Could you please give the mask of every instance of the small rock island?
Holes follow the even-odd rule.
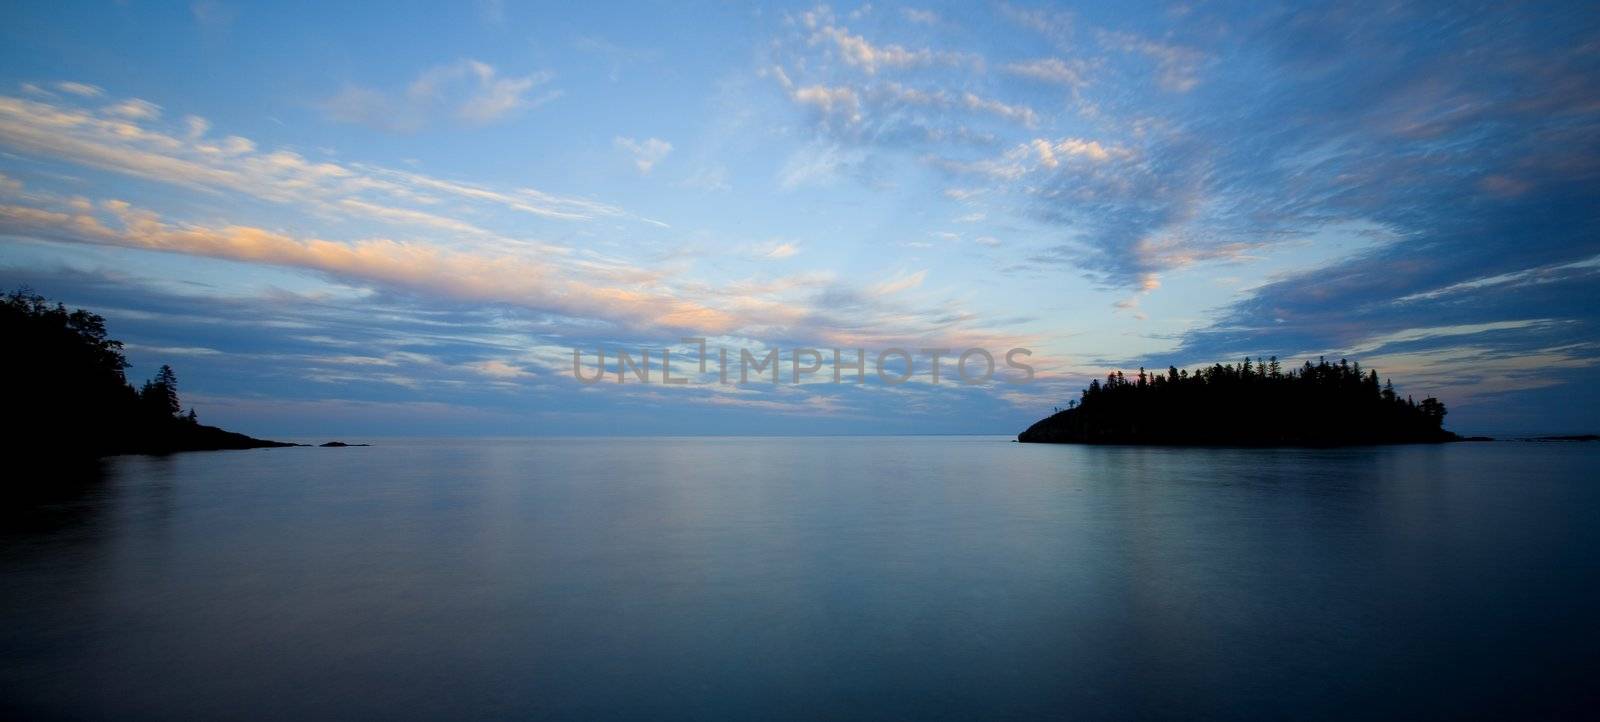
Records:
[[[1091,382],[1078,399],[1019,434],[1019,442],[1050,443],[1249,446],[1333,446],[1456,441],[1461,437],[1442,428],[1446,406],[1432,396],[1419,401],[1399,396],[1388,381],[1380,384],[1377,371],[1363,371],[1359,363],[1318,361],[1285,372],[1274,357],[1267,361],[1219,364],[1192,372],[1170,367],[1166,373],[1140,371],[1132,380],[1119,371]]]
[[[6,339],[6,352],[0,355],[0,372],[10,381],[7,407],[16,423],[8,425],[4,445],[8,450],[31,456],[90,457],[116,454],[286,447],[296,444],[259,439],[199,423],[193,408],[184,413],[178,396],[176,373],[166,364],[138,390],[128,383],[123,372],[128,366],[121,341],[108,338],[103,317],[81,309],[72,311],[23,289],[0,298],[0,338]]]

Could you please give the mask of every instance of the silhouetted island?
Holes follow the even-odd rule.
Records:
[[[7,346],[0,356],[0,372],[8,380],[7,411],[13,417],[3,443],[12,450],[32,456],[54,454],[77,457],[130,453],[145,453],[297,446],[289,443],[263,440],[199,423],[193,408],[182,414],[175,372],[164,364],[155,377],[136,390],[123,376],[127,364],[120,341],[108,338],[103,317],[81,309],[73,311],[21,289],[0,300],[0,336]]]
[[[1397,395],[1388,380],[1381,385],[1376,371],[1363,371],[1359,363],[1318,361],[1284,372],[1275,356],[1267,362],[1246,360],[1239,366],[1218,364],[1192,372],[1171,368],[1164,374],[1141,370],[1131,381],[1120,371],[1108,375],[1104,383],[1095,379],[1069,407],[1037,422],[1017,437],[1020,442],[1110,444],[1284,446],[1328,446],[1456,441],[1460,437],[1441,428],[1446,406],[1431,396],[1419,402]]]

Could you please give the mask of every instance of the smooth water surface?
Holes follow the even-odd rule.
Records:
[[[731,719],[1537,718],[1582,716],[1600,702],[1591,678],[1600,664],[1600,444],[1497,443],[1326,450],[1175,449],[1020,445],[999,438],[730,438],[391,442],[369,448],[301,448],[114,458],[90,470],[26,479],[58,489],[46,498],[7,503],[0,541],[0,717],[130,719],[340,718]]]

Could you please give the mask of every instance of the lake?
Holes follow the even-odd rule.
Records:
[[[1128,719],[1578,718],[1600,706],[1593,675],[1600,663],[1600,444],[1509,442],[1319,450],[1182,449],[1021,445],[1002,437],[389,440],[371,448],[295,448],[112,458],[89,468],[15,476],[6,483],[50,485],[49,494],[6,504],[0,541],[0,718],[529,719]]]

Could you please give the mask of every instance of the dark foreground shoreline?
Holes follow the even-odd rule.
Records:
[[[371,444],[334,441],[316,444],[284,442],[257,438],[211,426],[195,425],[184,428],[176,435],[151,439],[131,441],[110,447],[88,448],[66,444],[51,445],[36,450],[54,454],[85,453],[97,458],[127,455],[161,455],[184,452],[197,452],[299,447],[328,448],[367,447]]]

